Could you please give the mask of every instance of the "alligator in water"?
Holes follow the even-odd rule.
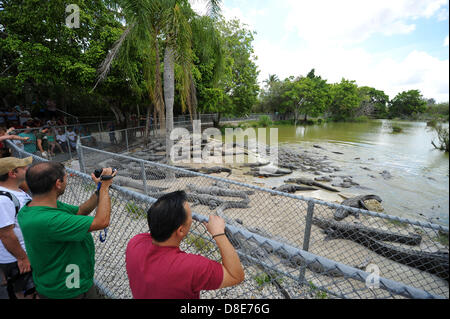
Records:
[[[340,205],[367,210],[369,210],[365,204],[364,205],[364,201],[373,199],[376,200],[381,203],[383,201],[382,200],[379,196],[375,195],[362,195],[351,198],[349,198],[345,200]],[[334,219],[338,221],[342,220],[348,216],[351,215],[356,216],[354,217],[359,218],[359,213],[355,212],[352,212],[341,207],[337,209],[336,210],[334,214]]]

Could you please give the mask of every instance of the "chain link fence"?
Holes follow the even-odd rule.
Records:
[[[449,298],[448,279],[448,227],[405,219],[315,200],[241,183],[226,179],[229,172],[216,167],[209,167],[215,176],[206,175],[200,172],[166,165],[154,161],[139,159],[77,144],[81,171],[68,169],[70,176],[66,191],[61,200],[76,205],[86,201],[96,188],[88,174],[98,167],[114,167],[120,169],[111,193],[112,208],[111,219],[104,244],[98,239],[99,233],[94,233],[96,246],[96,261],[95,278],[97,286],[108,298],[132,298],[125,267],[125,251],[128,241],[135,235],[148,231],[146,212],[157,198],[168,192],[179,190],[185,190],[193,212],[193,222],[191,232],[180,245],[182,250],[220,261],[219,251],[202,223],[211,214],[222,216],[227,222],[227,235],[238,253],[244,266],[246,278],[240,285],[219,290],[202,292],[201,298],[277,298],[312,298],[317,299],[350,298],[390,299],[395,298]],[[352,213],[339,223],[333,217],[337,209]],[[17,149],[15,156],[24,157],[29,155]]]

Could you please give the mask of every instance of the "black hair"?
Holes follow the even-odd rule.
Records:
[[[187,200],[185,191],[176,191],[171,193],[166,194],[158,199],[150,208],[147,213],[147,218],[150,232],[153,239],[158,242],[163,242],[169,239],[175,230],[186,222],[187,218],[187,214],[184,205]]]
[[[63,181],[66,172],[64,165],[58,162],[45,162],[41,163],[37,163],[28,168],[26,175],[26,181],[28,186],[30,190],[33,195],[39,195],[46,194],[51,191],[57,180]]]

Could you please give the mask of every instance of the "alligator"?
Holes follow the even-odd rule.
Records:
[[[217,174],[223,172],[230,173],[226,176],[230,176],[232,174],[232,170],[230,168],[220,167],[216,166],[217,167],[203,167],[199,170],[203,173],[206,174]]]
[[[119,175],[114,178],[114,182],[116,185],[134,188],[139,190],[144,191],[144,186],[142,182],[139,182],[134,179],[132,179],[122,176]],[[150,192],[160,192],[168,189],[167,187],[161,188],[163,187],[159,187],[148,185],[147,186],[147,191]]]
[[[364,201],[373,199],[376,200],[381,203],[383,201],[382,200],[379,196],[375,195],[362,195],[350,198],[349,198],[345,200],[340,205],[367,210],[369,210],[365,204],[364,205]],[[352,215],[357,218],[359,218],[359,213],[355,212],[352,212],[341,207],[337,209],[336,210],[334,214],[334,219],[338,221],[342,220],[347,217],[347,216]]]
[[[291,183],[302,184],[310,186],[314,186],[325,189],[326,190],[334,192],[338,192],[340,191],[336,189],[322,184],[310,179],[302,178],[293,178],[289,179],[285,182]]]
[[[348,223],[339,223],[332,220],[326,220],[320,219],[313,217],[313,224],[325,230],[327,235],[326,239],[342,239],[351,240],[367,248],[384,257],[394,261],[435,275],[449,282],[449,256],[448,252],[427,252],[408,249],[386,243],[382,240],[392,239],[393,242],[406,242],[407,244],[418,243],[420,242],[416,234],[409,236],[392,233],[388,234],[382,231],[370,229],[363,226],[359,229]]]
[[[385,170],[381,172],[378,174],[382,175],[383,178],[387,180],[392,178],[393,176],[387,171]]]
[[[278,187],[274,187],[271,189],[281,192],[290,193],[294,193],[298,191],[307,191],[318,190],[315,188],[307,186],[303,186],[290,184],[284,184]],[[273,196],[277,194],[270,194]]]
[[[238,197],[239,197],[247,199],[249,194],[250,195],[254,194],[254,191],[246,190],[236,190],[226,189],[219,187],[215,186],[203,187],[199,187],[195,185],[191,184],[187,184],[187,190],[188,190],[195,193],[212,195],[215,196]]]

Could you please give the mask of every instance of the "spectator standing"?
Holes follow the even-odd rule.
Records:
[[[31,119],[31,115],[29,111],[23,111],[20,115],[20,126],[22,127],[26,126],[28,121]]]
[[[29,153],[34,154],[35,153],[37,149],[36,146],[36,136],[32,131],[32,127],[28,125],[27,124],[25,131],[22,132],[18,134],[20,136],[26,138],[28,138],[28,140],[23,142],[24,144],[24,151]]]
[[[17,221],[17,212],[32,198],[26,193],[20,189],[20,185],[25,181],[25,176],[28,165],[32,163],[32,157],[22,159],[11,157],[0,159],[0,272],[7,281],[7,290],[10,299],[23,298],[29,295],[33,295],[35,291],[34,283],[32,279],[30,262],[27,255],[22,232]]]
[[[5,116],[6,114],[4,110],[0,109],[0,127],[6,126],[7,125]]]
[[[9,127],[14,127],[19,125],[19,120],[17,111],[13,108],[9,108],[8,112],[6,112],[6,119]]]
[[[192,214],[184,191],[178,191],[161,196],[151,207],[148,211],[147,216],[150,232],[137,235],[129,241],[126,251],[126,268],[133,297],[139,299],[199,299],[201,290],[213,290],[238,284],[244,280],[244,272],[238,256],[225,234],[225,221],[219,216],[210,216],[209,221],[205,226],[219,248],[222,259],[222,264],[199,255],[189,254],[180,250],[180,243],[189,233],[192,223]]]
[[[37,146],[38,151],[39,151],[41,156],[47,159],[49,157],[48,150],[48,139],[47,134],[49,129],[48,127],[44,127],[38,132],[36,136]]]
[[[55,147],[58,147],[61,153],[65,153],[64,152],[61,146],[56,141],[56,137],[54,131],[54,129],[49,129],[48,133],[47,134],[47,140],[49,144],[49,151],[51,156],[55,156],[56,155],[54,152]]]
[[[34,199],[22,208],[18,215],[18,221],[22,231],[28,255],[33,272],[33,278],[39,298],[64,299],[74,299],[98,298],[94,284],[95,249],[93,239],[90,232],[103,229],[109,225],[111,208],[109,189],[112,183],[112,179],[102,181],[99,189],[85,202],[78,206],[70,205],[57,200],[65,191],[68,181],[68,175],[62,163],[50,162],[43,162],[31,166],[26,173],[26,181]],[[111,168],[102,169],[102,175],[114,175]],[[100,183],[100,179],[91,174],[92,180],[96,183]],[[97,207],[95,216],[87,216]]]
[[[68,127],[67,129],[67,133],[66,134],[69,144],[73,151],[76,147],[76,142],[77,136],[76,132],[74,132],[72,127]]]
[[[56,136],[56,141],[61,147],[63,151],[64,152],[68,151],[68,144],[67,137],[63,130],[64,129],[60,129],[62,128],[58,129]]]
[[[109,130],[110,143],[115,144],[117,144],[117,140],[115,134],[115,127],[113,122],[109,122],[107,125],[107,127]]]
[[[6,145],[5,140],[18,140],[25,141],[28,139],[27,138],[15,135],[10,135],[9,133],[13,131],[15,129],[13,127],[8,129],[8,130],[4,127],[0,127],[0,158],[7,157],[11,156],[9,148]]]

